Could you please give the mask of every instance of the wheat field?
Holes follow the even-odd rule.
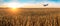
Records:
[[[0,26],[60,26],[60,8],[18,8],[17,11],[13,11],[13,10],[11,11],[10,9],[7,8],[0,8]],[[13,12],[12,11],[13,11]]]

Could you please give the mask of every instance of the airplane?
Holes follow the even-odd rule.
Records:
[[[48,4],[43,4],[43,6],[48,6]]]

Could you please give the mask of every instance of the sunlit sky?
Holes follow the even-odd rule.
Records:
[[[25,3],[30,2],[34,3],[39,2],[47,1],[50,2],[60,2],[60,0],[0,0],[2,2],[9,2],[14,1],[21,2]]]
[[[35,7],[40,8],[38,7],[43,7],[43,3],[44,4],[46,3],[50,5],[47,7],[60,7],[60,0],[0,0],[0,6],[4,4],[10,3],[11,1],[11,3],[15,2],[20,3],[20,8],[23,4],[23,7],[33,7],[31,6]]]

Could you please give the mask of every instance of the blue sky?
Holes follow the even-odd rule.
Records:
[[[33,3],[40,2],[46,1],[51,2],[59,3],[60,1],[60,0],[17,0],[16,1],[24,3],[31,2]],[[1,2],[8,2],[15,1],[15,0],[4,0]],[[2,0],[0,0],[0,1],[1,1]]]
[[[60,3],[60,0],[0,0],[0,5],[3,3],[11,2],[16,1],[14,2],[25,3],[35,3],[46,2],[52,3],[52,2],[56,3]]]
[[[32,7],[33,4],[34,4],[34,7],[35,7],[35,5],[38,7],[40,7],[39,5],[40,5],[40,3],[44,3],[45,2],[45,3],[48,3],[50,7],[51,6],[52,8],[53,6],[55,7],[55,6],[59,6],[60,7],[60,0],[0,0],[0,5],[3,5],[4,3],[9,3],[10,2],[28,3],[28,4],[25,4],[29,6],[30,5]],[[39,4],[35,4],[35,3],[39,3]],[[32,5],[30,5],[31,3]],[[33,3],[33,4],[32,4]]]

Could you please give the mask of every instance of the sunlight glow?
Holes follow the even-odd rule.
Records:
[[[13,13],[15,13],[19,10],[16,8],[12,8],[9,10]]]
[[[8,7],[15,8],[19,6],[16,6],[20,4],[16,3],[10,3],[9,2]]]
[[[6,4],[7,6],[8,7],[13,8],[13,9],[22,7],[23,5],[19,3],[15,2],[11,2]]]

